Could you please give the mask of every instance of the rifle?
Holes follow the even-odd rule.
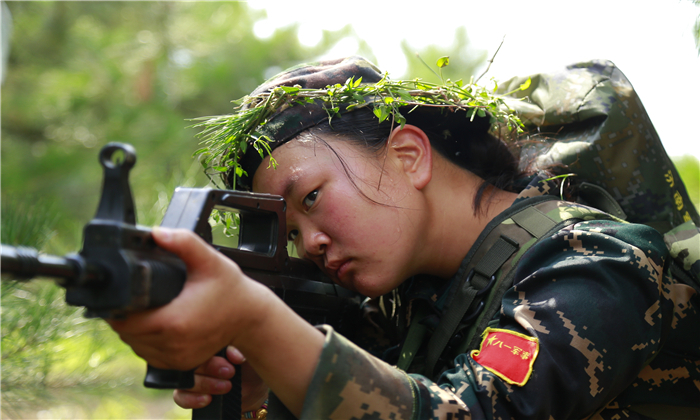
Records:
[[[158,247],[152,238],[150,229],[136,225],[136,217],[129,181],[129,172],[136,162],[136,152],[130,144],[109,143],[100,151],[99,160],[104,169],[103,188],[96,215],[84,228],[83,246],[80,252],[61,257],[41,254],[30,248],[2,245],[1,273],[12,273],[17,280],[29,280],[35,276],[55,278],[57,283],[66,289],[66,302],[71,305],[86,307],[85,317],[115,318],[127,316],[131,313],[167,304],[179,294],[186,279],[186,267],[178,257]],[[197,188],[177,188],[161,223],[163,227],[184,228],[194,231],[220,252],[237,263],[246,275],[269,287],[297,313],[312,324],[328,323],[341,332],[353,328],[343,320],[355,318],[347,315],[357,307],[358,300],[355,294],[339,287],[323,275],[313,263],[289,256],[287,250],[285,203],[282,197],[268,194]],[[210,406],[193,410],[192,420],[240,418],[240,376],[237,372],[232,381],[232,390],[224,396],[214,396]],[[209,218],[213,210],[237,213],[240,219],[238,245],[234,248],[214,244]],[[184,372],[158,369],[148,366],[143,386],[163,389],[194,387],[194,370]],[[217,354],[225,357],[225,349]]]

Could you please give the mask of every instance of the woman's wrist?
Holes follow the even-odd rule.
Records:
[[[252,419],[265,420],[267,415],[268,405],[268,400],[266,399],[264,403],[261,404],[260,408],[251,411],[243,412],[241,416],[242,419]]]
[[[242,352],[250,364],[279,399],[297,417],[301,412],[307,389],[314,372],[325,341],[325,336],[291,309],[276,295],[268,289],[265,300],[252,299],[250,309],[261,313],[255,321],[255,328],[237,336],[231,344]],[[252,327],[251,323],[245,327]]]
[[[246,296],[246,303],[245,308],[232,308],[231,310],[238,313],[236,317],[229,317],[237,319],[235,323],[230,323],[230,345],[237,349],[249,359],[248,355],[267,350],[261,346],[265,345],[266,333],[266,326],[271,322],[270,318],[275,318],[274,314],[278,312],[276,306],[286,306],[284,302],[280,299],[266,286],[246,276],[240,286],[244,289],[238,291]],[[244,311],[243,315],[238,311]]]

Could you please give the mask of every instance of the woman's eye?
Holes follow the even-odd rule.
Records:
[[[318,190],[314,190],[305,197],[303,201],[303,204],[307,209],[313,206],[318,194]]]
[[[288,240],[293,241],[295,241],[298,235],[298,230],[293,230],[289,232],[288,236]]]

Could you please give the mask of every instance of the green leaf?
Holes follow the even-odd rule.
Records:
[[[523,91],[529,88],[531,84],[531,79],[529,76],[528,79],[524,83],[520,85],[519,89],[522,91]]]
[[[224,172],[228,170],[228,169],[229,168],[220,166],[216,166],[211,169],[213,169],[219,172]]]
[[[399,124],[400,124],[401,128],[403,128],[404,127],[406,123],[406,119],[402,114],[397,111],[395,113],[395,122]]]
[[[364,103],[365,101],[364,97],[358,93],[356,92],[352,92],[352,97],[359,103]]]
[[[449,65],[449,56],[443,56],[437,60],[437,65],[440,69]]]
[[[355,88],[359,86],[362,80],[362,77],[360,77],[353,83],[352,87]]]
[[[281,89],[285,91],[285,93],[291,94],[289,93],[295,93],[299,91],[300,89],[299,87],[295,86],[280,86]]]
[[[408,102],[412,101],[413,98],[411,97],[410,93],[406,90],[405,90],[402,89],[397,92],[400,98],[405,101]]]
[[[390,115],[389,108],[389,107],[384,105],[380,105],[380,106],[374,108],[373,112],[374,112],[375,116],[379,119],[379,123],[383,122]]]

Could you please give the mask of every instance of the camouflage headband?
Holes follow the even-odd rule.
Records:
[[[437,107],[466,111],[466,118],[490,118],[491,123],[500,122],[521,132],[521,121],[508,109],[503,109],[503,100],[471,82],[467,84],[443,80],[443,84],[428,83],[418,79],[407,81],[392,81],[374,65],[362,57],[355,56],[342,59],[299,65],[286,70],[265,82],[249,95],[238,101],[238,113],[215,117],[202,117],[196,127],[203,127],[202,135],[207,146],[195,152],[200,158],[207,174],[218,173],[227,188],[250,190],[253,176],[264,157],[303,131],[331,118],[335,115],[370,105],[379,122],[389,119],[402,125],[407,121],[399,110],[408,107],[411,111]],[[437,62],[440,68],[450,63],[446,56]],[[271,165],[277,165],[272,158]]]

